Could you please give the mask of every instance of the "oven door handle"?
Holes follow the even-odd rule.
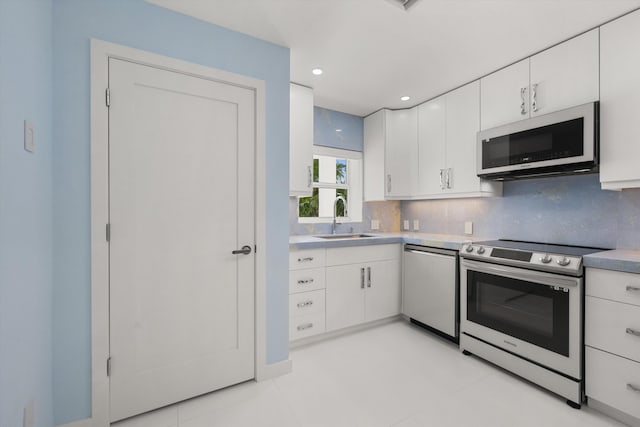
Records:
[[[575,278],[570,278],[558,275],[530,270],[509,267],[471,261],[465,259],[461,265],[470,270],[498,275],[511,278],[518,280],[525,280],[544,285],[567,287],[565,288],[575,287],[579,285],[581,279]]]

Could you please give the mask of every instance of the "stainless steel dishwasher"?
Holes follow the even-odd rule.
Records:
[[[459,338],[459,276],[458,251],[408,244],[404,246],[403,269],[403,314],[409,317],[413,323],[422,326],[457,342]]]

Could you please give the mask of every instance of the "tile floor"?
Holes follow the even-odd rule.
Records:
[[[572,409],[560,398],[478,359],[462,355],[456,346],[403,321],[398,321],[292,350],[293,373],[260,383],[249,382],[115,424],[119,427],[252,427],[326,426],[365,427],[452,427],[464,426],[485,427],[551,427],[556,426],[569,427],[624,426],[585,406],[580,410]]]

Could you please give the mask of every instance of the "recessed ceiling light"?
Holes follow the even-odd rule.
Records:
[[[402,101],[407,101],[411,99],[410,96],[403,96],[399,99]]]
[[[319,75],[323,74],[323,70],[320,68],[316,68],[312,69],[312,74],[317,75]]]
[[[337,132],[342,132],[342,129],[338,129],[340,128],[334,130]]]

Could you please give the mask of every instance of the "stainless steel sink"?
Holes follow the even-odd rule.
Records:
[[[362,234],[332,234],[330,235],[318,235],[314,236],[314,237],[326,239],[352,239],[365,238],[376,237],[372,235]]]

